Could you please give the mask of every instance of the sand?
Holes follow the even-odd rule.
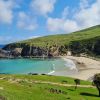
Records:
[[[78,71],[75,70],[75,74],[73,70],[72,72],[74,73],[68,74],[71,72],[69,70],[69,73],[68,72],[64,70],[65,71],[61,71],[53,73],[53,75],[62,76],[67,76],[80,79],[85,80],[91,80],[96,73],[100,73],[100,61],[97,61],[89,58],[83,57],[79,57],[69,56],[65,56],[67,57],[63,57],[61,58],[67,61],[67,59],[71,59],[76,65],[76,67]]]

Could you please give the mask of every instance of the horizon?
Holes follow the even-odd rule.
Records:
[[[69,0],[71,1],[65,0],[67,1],[61,0],[40,0],[43,2],[41,2],[38,0],[18,0],[15,2],[12,0],[0,0],[0,44],[8,44],[10,43],[28,39],[45,36],[49,35],[62,34],[68,34],[77,31],[87,28],[97,25],[100,25],[100,4],[100,0]]]

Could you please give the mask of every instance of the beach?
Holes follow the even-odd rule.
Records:
[[[76,65],[76,69],[71,70],[73,71],[69,70],[69,72],[65,71],[66,70],[57,72],[52,73],[52,75],[63,76],[67,76],[80,79],[85,80],[91,80],[96,73],[100,73],[100,61],[97,61],[90,58],[82,57],[68,56],[63,57],[61,58],[67,61],[68,59],[72,60],[75,64]]]

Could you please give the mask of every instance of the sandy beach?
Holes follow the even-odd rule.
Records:
[[[54,72],[53,75],[62,76],[67,76],[80,79],[85,80],[91,80],[91,79],[96,73],[100,73],[100,61],[97,61],[89,58],[83,57],[79,57],[69,56],[65,56],[67,57],[62,57],[62,59],[64,59],[66,61],[69,59],[73,61],[76,65],[77,71],[76,70],[74,74],[74,70],[73,68],[73,73],[69,74],[70,72],[69,70],[69,73],[64,70],[65,71]]]

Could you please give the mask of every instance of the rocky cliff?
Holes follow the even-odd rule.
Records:
[[[1,52],[1,56],[5,56],[8,51],[8,55],[12,56],[13,57],[53,57],[61,55],[64,56],[62,55],[67,55],[67,51],[71,51],[72,53],[72,54],[76,55],[80,55],[82,54],[92,56],[100,56],[100,25],[99,25],[86,29],[76,32],[68,34],[54,35],[49,36],[41,37],[35,39],[31,39],[15,43],[12,43],[7,45],[2,49],[7,50],[3,52],[3,55]]]
[[[5,50],[0,49],[0,58],[4,58],[9,57],[10,54],[11,53]]]
[[[12,58],[21,57],[22,48],[16,48],[10,51],[2,49],[0,49],[0,58]]]

